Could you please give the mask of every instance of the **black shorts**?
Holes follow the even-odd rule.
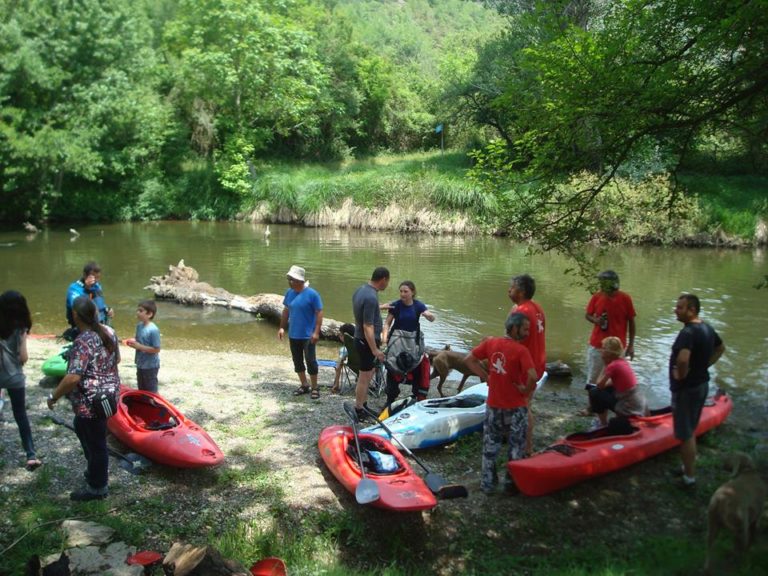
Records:
[[[355,345],[360,361],[360,370],[365,372],[373,370],[375,365],[376,359],[369,347],[366,340],[357,338],[355,338]],[[377,347],[380,341],[376,341]]]
[[[709,387],[708,383],[703,383],[692,387],[688,387],[672,393],[672,408],[675,438],[681,441],[685,441],[693,437],[701,415],[702,411],[708,392]]]

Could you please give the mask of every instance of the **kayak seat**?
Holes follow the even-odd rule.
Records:
[[[162,406],[152,398],[133,396],[123,396],[122,401],[127,408],[128,414],[137,424],[149,430],[162,430],[175,427],[179,424],[170,414],[166,407]]]
[[[479,406],[485,403],[487,399],[485,397],[478,395],[468,395],[465,396],[431,400],[427,402],[427,407],[432,408],[471,408]]]
[[[378,446],[375,442],[365,439],[361,439],[360,444],[361,448],[363,465],[367,474],[387,475],[396,473],[403,469],[393,454],[388,453],[383,446]],[[348,444],[346,452],[350,459],[359,467],[359,461],[355,444],[353,442]]]

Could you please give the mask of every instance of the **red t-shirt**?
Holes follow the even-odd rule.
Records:
[[[623,358],[619,358],[614,360],[605,366],[605,373],[607,377],[611,379],[614,389],[618,394],[633,389],[637,384],[636,376],[631,366],[627,360]]]
[[[608,320],[607,330],[602,330],[599,324],[594,324],[589,342],[592,347],[601,348],[603,339],[609,336],[614,336],[620,339],[625,348],[627,344],[627,328],[629,320],[636,316],[631,297],[626,293],[619,290],[610,296],[601,291],[594,294],[591,298],[586,309],[586,313],[595,316],[601,316],[603,312],[607,312]]]
[[[485,340],[471,351],[472,356],[480,360],[488,360],[488,386],[489,390],[487,403],[488,407],[507,409],[528,406],[528,398],[518,390],[517,385],[527,385],[528,371],[535,367],[528,349],[518,342],[507,337],[493,337]]]
[[[526,300],[513,308],[513,312],[519,312],[525,314],[530,323],[530,329],[528,337],[519,342],[528,349],[531,355],[538,378],[542,377],[546,367],[545,332],[545,316],[543,310],[540,305],[532,300]]]

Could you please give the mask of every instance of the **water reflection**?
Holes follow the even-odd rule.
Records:
[[[34,312],[35,332],[61,332],[64,327],[64,298],[67,285],[78,277],[86,260],[96,259],[102,266],[106,301],[115,308],[117,333],[124,336],[134,332],[136,303],[151,294],[145,290],[151,276],[162,275],[182,258],[199,272],[201,280],[241,295],[285,291],[285,273],[293,263],[306,267],[308,278],[324,299],[326,316],[343,321],[351,320],[351,295],[378,264],[390,268],[393,281],[380,300],[396,300],[398,282],[409,278],[417,285],[418,297],[436,313],[436,322],[423,325],[427,344],[466,351],[487,334],[501,334],[510,303],[505,292],[510,276],[528,271],[537,279],[537,299],[546,311],[548,357],[571,363],[580,379],[590,327],[583,317],[589,293],[564,272],[571,264],[556,254],[530,255],[525,247],[500,238],[388,234],[271,224],[269,236],[263,223],[153,222],[78,227],[78,242],[72,242],[67,228],[47,228],[35,235],[20,231],[0,232],[2,289],[16,288],[25,293]],[[638,314],[635,370],[660,403],[667,400],[667,365],[670,346],[680,328],[672,311],[679,292],[696,292],[702,299],[702,317],[713,324],[723,337],[728,350],[714,370],[717,382],[765,402],[768,378],[766,319],[768,291],[753,289],[766,272],[765,251],[663,249],[644,247],[615,249],[602,257],[602,264],[620,273],[622,289],[632,294]],[[288,355],[287,345],[277,343],[275,327],[239,311],[161,303],[157,318],[167,348],[210,349]],[[336,352],[329,344],[327,357]]]

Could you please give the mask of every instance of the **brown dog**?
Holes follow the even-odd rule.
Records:
[[[434,356],[430,359],[432,367],[432,371],[430,375],[430,381],[439,375],[440,379],[438,385],[438,393],[443,397],[442,387],[451,370],[456,370],[462,373],[463,377],[458,388],[457,393],[462,391],[466,381],[469,377],[474,375],[465,364],[464,360],[466,353],[451,351],[448,345],[446,348],[436,352]],[[487,367],[487,362],[483,364]]]
[[[726,456],[724,461],[727,468],[732,469],[732,479],[722,485],[714,492],[708,507],[708,524],[707,553],[704,571],[709,574],[712,550],[716,537],[722,527],[735,533],[738,553],[744,554],[753,542],[757,529],[757,524],[762,514],[767,492],[766,485],[761,478],[750,457],[743,453],[737,452]]]

